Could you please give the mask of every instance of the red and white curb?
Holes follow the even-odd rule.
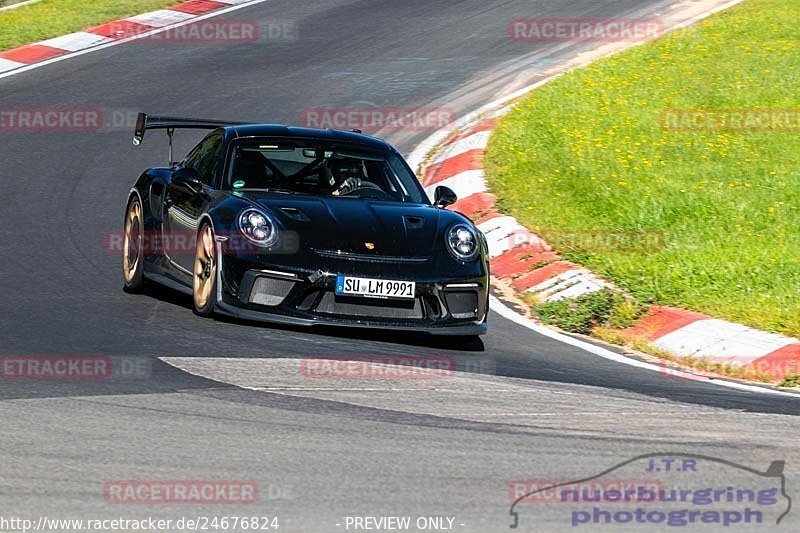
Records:
[[[251,5],[260,3],[267,0],[190,0],[174,6],[110,22],[85,30],[0,52],[0,79],[39,66],[108,47],[117,44],[150,36],[174,28]]]
[[[613,285],[581,266],[564,260],[542,239],[523,226],[513,217],[498,212],[495,205],[496,197],[490,193],[483,169],[483,158],[488,141],[499,117],[511,110],[514,101],[556,78],[561,72],[487,105],[449,127],[436,132],[420,144],[409,157],[409,162],[415,170],[419,169],[427,193],[431,198],[437,185],[445,185],[454,190],[460,199],[451,208],[471,218],[486,236],[489,249],[492,276],[506,281],[516,291],[534,294],[540,301],[552,301],[579,297]],[[631,337],[643,338],[653,345],[676,356],[698,358],[753,369],[779,380],[788,372],[800,372],[800,340],[759,330],[694,312],[669,307],[651,306],[649,314],[624,333]],[[671,27],[668,31],[684,27],[741,2],[734,0]],[[504,316],[514,313],[494,299],[495,306]]]
[[[489,192],[483,169],[483,158],[489,137],[498,117],[510,110],[508,105],[489,116],[458,128],[452,137],[438,145],[437,150],[423,165],[422,182],[430,198],[438,185],[446,185],[455,191],[460,200],[451,208],[472,218],[487,238],[492,275],[507,282],[518,292],[534,293],[540,301],[552,301],[578,297],[612,286],[609,282],[580,266],[564,260],[543,240],[528,230],[513,217],[498,212],[495,205],[496,197]],[[755,369],[776,379],[782,379],[786,373],[800,371],[800,340],[763,331],[689,311],[666,307],[652,306],[649,314],[625,332],[628,336],[643,338],[655,346],[679,357],[692,357]]]
[[[787,372],[800,372],[800,340],[788,337],[765,332],[746,326],[679,309],[665,307],[653,306],[648,316],[641,320],[627,332],[631,335],[644,337],[657,347],[679,356],[700,358],[712,361],[726,363],[731,362],[737,365],[751,368],[769,375],[776,379],[782,379]]]
[[[512,217],[498,212],[495,205],[496,197],[489,192],[483,169],[483,158],[489,137],[498,117],[511,109],[506,105],[485,118],[458,128],[452,137],[438,145],[436,152],[425,163],[422,178],[426,191],[432,198],[436,186],[446,185],[455,191],[460,200],[451,208],[471,217],[487,238],[493,276],[507,281],[516,291],[534,293],[542,302],[573,298],[612,286],[609,282],[580,266],[561,259],[553,249]],[[745,326],[680,309],[653,306],[649,314],[625,333],[631,336],[644,338],[655,346],[677,356],[698,358],[752,368],[781,380],[788,371],[800,371],[800,340],[761,331]]]

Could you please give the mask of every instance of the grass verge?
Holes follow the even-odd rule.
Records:
[[[532,299],[525,302],[532,305],[533,311],[544,324],[555,326],[569,332],[584,334],[590,334],[597,328],[605,328],[622,329],[632,326],[638,319],[646,314],[647,308],[620,294],[607,289],[583,295],[574,299],[537,303]]]
[[[683,307],[788,335],[800,335],[800,131],[672,130],[662,127],[662,112],[677,109],[798,109],[797,88],[800,84],[800,35],[795,26],[800,17],[800,3],[781,0],[751,0],[698,24],[565,75],[533,93],[500,122],[490,141],[485,159],[490,188],[500,197],[500,207],[532,229],[546,235],[567,258],[583,264],[610,279],[640,301]],[[574,233],[588,231],[646,232],[663,234],[663,247],[619,248],[576,244]]]
[[[793,388],[800,388],[800,374],[792,373],[787,375],[784,380],[778,385],[782,387]]]
[[[174,0],[43,0],[35,3],[0,12],[0,51],[78,31],[107,22],[174,5],[181,2]]]

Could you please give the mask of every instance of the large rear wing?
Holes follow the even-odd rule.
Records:
[[[133,141],[134,146],[139,146],[142,142],[145,136],[147,130],[156,129],[166,129],[169,140],[169,161],[172,165],[172,140],[175,129],[206,129],[210,130],[228,126],[241,125],[246,125],[247,123],[241,122],[225,121],[206,119],[195,119],[172,117],[164,117],[150,116],[144,113],[139,113],[137,117],[134,134]]]

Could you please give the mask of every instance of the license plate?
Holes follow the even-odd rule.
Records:
[[[335,294],[340,295],[360,296],[378,298],[388,298],[413,299],[415,295],[415,282],[350,277],[339,275],[337,279]]]

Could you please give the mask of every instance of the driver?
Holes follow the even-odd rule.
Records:
[[[330,165],[330,169],[333,181],[333,186],[331,194],[335,196],[345,195],[354,190],[362,187],[362,184],[366,177],[366,169],[363,161],[351,159],[349,160],[342,160],[332,161]]]

